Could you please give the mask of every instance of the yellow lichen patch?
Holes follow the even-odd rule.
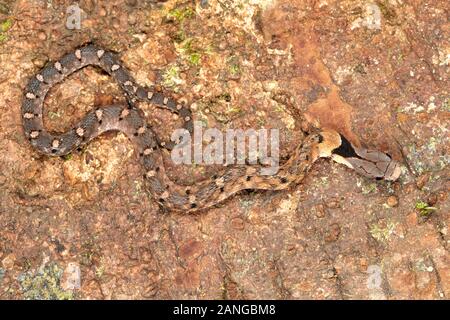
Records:
[[[1,22],[0,23],[0,43],[6,40],[7,38],[7,31],[11,28],[13,24],[13,20],[11,19],[7,19]]]
[[[51,264],[43,267],[35,273],[29,272],[21,274],[18,278],[21,288],[23,294],[26,299],[37,300],[68,300],[73,299],[73,295],[72,291],[66,291],[61,288],[60,284],[60,280],[64,271],[55,264]]]
[[[380,242],[385,242],[389,241],[390,238],[394,231],[396,226],[397,226],[397,223],[392,221],[387,221],[387,222],[384,226],[380,224],[372,224],[369,231],[373,238]]]

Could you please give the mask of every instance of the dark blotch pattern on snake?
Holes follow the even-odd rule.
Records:
[[[170,110],[184,121],[183,127],[192,132],[193,128],[193,118],[188,106],[152,89],[138,85],[120,61],[115,53],[90,44],[80,48],[56,61],[48,64],[38,73],[30,79],[24,91],[22,110],[22,118],[24,131],[32,146],[42,153],[52,156],[64,155],[85,144],[104,132],[115,130],[124,132],[135,145],[145,171],[144,177],[147,181],[149,190],[154,199],[162,206],[171,210],[188,212],[211,207],[244,189],[258,189],[281,190],[300,182],[316,160],[320,157],[329,157],[369,177],[396,180],[400,173],[399,164],[384,153],[355,147],[338,133],[332,130],[315,131],[309,135],[294,150],[289,160],[281,166],[277,174],[272,176],[259,175],[257,166],[237,166],[227,167],[222,173],[191,186],[184,186],[173,183],[166,175],[160,147],[171,149],[174,142],[162,142],[146,122],[142,111],[135,106],[134,102],[139,101],[152,103],[158,107]],[[109,74],[114,77],[126,95],[129,103],[99,107],[91,111],[73,128],[65,133],[58,135],[52,134],[46,131],[43,124],[43,102],[50,88],[74,72],[88,65],[98,66]]]

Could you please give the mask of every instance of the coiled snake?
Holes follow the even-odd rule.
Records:
[[[90,44],[77,49],[72,53],[67,54],[57,61],[49,63],[38,73],[30,79],[25,88],[22,107],[22,117],[24,132],[33,147],[42,153],[51,156],[59,156],[67,154],[107,131],[116,130],[124,132],[135,145],[145,171],[144,177],[148,182],[148,187],[151,194],[160,205],[171,210],[188,212],[211,207],[244,189],[258,189],[281,190],[300,182],[316,160],[320,157],[329,157],[368,177],[390,180],[396,180],[401,172],[399,164],[384,153],[355,147],[343,136],[332,130],[317,130],[307,136],[300,145],[296,146],[290,159],[280,167],[276,175],[259,175],[255,166],[246,165],[227,167],[223,172],[192,186],[184,186],[173,183],[166,175],[160,147],[172,148],[174,143],[161,141],[146,122],[143,113],[133,102],[137,100],[151,103],[161,108],[169,110],[184,120],[183,128],[193,131],[193,121],[190,109],[183,102],[178,102],[156,90],[138,85],[114,53]],[[116,79],[121,88],[127,95],[130,104],[117,104],[99,107],[89,112],[74,128],[60,135],[52,134],[45,130],[43,123],[43,103],[46,95],[51,87],[62,81],[70,74],[88,65],[98,66]]]

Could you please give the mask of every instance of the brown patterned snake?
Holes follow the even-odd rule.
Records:
[[[42,153],[52,156],[64,155],[85,144],[104,132],[114,130],[124,132],[136,146],[140,158],[145,170],[144,176],[147,181],[150,193],[160,205],[171,210],[188,212],[211,207],[244,189],[259,189],[280,190],[301,182],[313,163],[320,157],[328,157],[347,166],[368,177],[390,180],[396,180],[400,174],[400,168],[397,162],[384,153],[354,147],[348,140],[334,130],[321,130],[310,134],[294,150],[289,160],[281,166],[276,175],[259,175],[256,167],[246,165],[227,167],[223,172],[192,186],[184,186],[173,183],[166,175],[160,147],[174,147],[168,142],[159,142],[152,129],[147,125],[141,110],[134,106],[134,101],[144,101],[169,110],[184,120],[184,127],[192,132],[193,124],[190,109],[157,91],[138,85],[121,63],[116,54],[90,44],[64,56],[60,60],[48,64],[36,75],[30,79],[25,89],[22,107],[22,115],[24,131],[32,146]],[[46,95],[51,87],[62,81],[70,74],[88,65],[98,66],[116,79],[130,101],[129,105],[119,104],[99,107],[91,111],[73,128],[65,133],[58,135],[52,134],[46,131],[43,124],[43,103]]]

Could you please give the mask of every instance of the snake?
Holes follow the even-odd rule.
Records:
[[[173,115],[183,121],[183,128],[192,133],[193,127],[193,119],[191,109],[184,99],[175,99],[170,95],[153,86],[142,86],[137,83],[121,61],[119,54],[91,43],[78,47],[78,48],[55,61],[50,61],[38,72],[31,77],[24,88],[21,115],[24,134],[31,145],[37,152],[49,156],[64,156],[82,147],[103,133],[110,131],[121,131],[131,140],[142,165],[146,187],[152,198],[163,208],[177,212],[194,212],[215,206],[243,190],[284,190],[301,183],[318,158],[329,158],[348,167],[369,178],[395,181],[401,174],[400,164],[388,154],[379,151],[357,147],[336,130],[324,128],[311,130],[293,149],[288,160],[281,164],[276,174],[264,175],[257,170],[260,165],[234,165],[226,166],[216,174],[190,185],[178,184],[169,178],[164,164],[163,149],[171,150],[177,142],[161,140],[147,122],[142,110],[136,106],[136,102],[146,102],[158,108],[169,110]],[[87,66],[93,66],[101,69],[115,79],[127,98],[127,102],[95,107],[84,116],[75,126],[63,133],[51,133],[44,128],[43,113],[44,100],[49,90],[75,72]]]

